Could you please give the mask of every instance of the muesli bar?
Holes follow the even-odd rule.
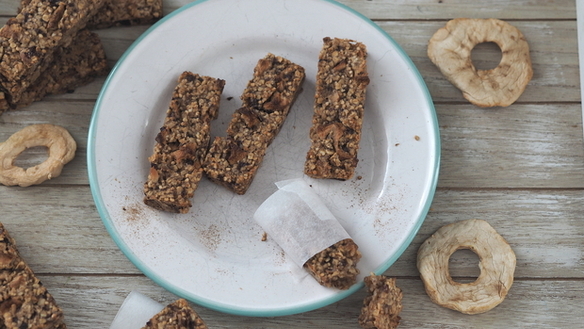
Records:
[[[14,17],[9,19],[5,25],[0,29],[0,51],[2,55],[0,62],[0,88],[9,104],[17,104],[25,91],[53,61],[56,49],[69,46],[73,38],[86,24],[90,17],[94,15],[103,4],[105,0],[68,0],[54,1],[32,0]]]
[[[18,328],[41,329],[66,328],[62,311],[55,301],[53,297],[21,257],[16,247],[16,243],[1,223],[0,225],[0,328]]]
[[[210,140],[210,122],[217,117],[221,94],[225,84],[224,80],[203,76],[189,72],[183,72],[179,78],[176,86],[162,127],[156,137],[153,153],[149,158],[150,164],[150,169],[147,181],[144,186],[144,201],[147,205],[160,210],[176,213],[187,213],[192,205],[190,200],[193,196],[203,174],[201,163],[204,159]]]
[[[373,274],[366,277],[364,280],[369,295],[363,300],[363,305],[358,320],[361,327],[365,329],[379,329],[377,328],[392,329],[397,328],[401,320],[400,314],[402,310],[402,302],[403,294],[401,289],[395,285],[396,279],[381,275],[375,275]]]
[[[310,131],[311,145],[306,157],[304,172],[309,176],[315,178],[329,178],[343,180],[350,179],[353,175],[358,162],[357,156],[361,134],[365,100],[366,88],[369,83],[366,61],[367,51],[364,44],[352,40],[326,37],[320,53],[316,81],[316,89],[313,120]]]
[[[304,68],[282,57],[271,54],[259,60],[254,70],[253,78],[249,82],[241,97],[242,107],[235,111],[229,124],[226,137],[216,137],[211,146],[204,164],[204,170],[207,177],[216,183],[224,186],[238,194],[244,194],[251,184],[268,148],[280,130],[301,88],[305,75]]]
[[[162,5],[162,0],[107,0],[103,8],[94,16],[88,22],[87,27],[91,29],[99,29],[117,26],[127,26],[153,24],[163,16]]]
[[[304,268],[323,286],[344,290],[349,289],[352,285],[356,283],[356,276],[360,273],[357,267],[358,262],[362,256],[357,245],[351,238],[340,241],[318,253],[312,257],[304,264]]]
[[[155,22],[161,18],[163,14],[162,9],[162,0],[106,0],[102,8],[93,16],[89,20],[86,27],[89,29],[101,29],[116,26],[127,26],[151,24]],[[21,0],[19,11],[32,1],[30,0]]]
[[[19,102],[15,104],[9,104],[5,98],[0,97],[0,114],[7,110],[21,108],[41,99],[48,95],[65,93],[71,91],[92,81],[99,76],[107,75],[109,68],[106,57],[100,38],[95,34],[86,29],[82,29],[78,34],[73,41],[70,46],[61,48],[56,51],[53,62],[41,75],[33,84],[28,87],[21,97]]]
[[[199,315],[192,308],[185,299],[179,299],[168,305],[162,310],[150,319],[142,329],[157,329],[161,328],[184,329],[208,329],[207,326]]]

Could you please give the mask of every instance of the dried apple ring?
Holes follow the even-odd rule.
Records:
[[[64,165],[73,159],[77,146],[75,141],[66,129],[62,127],[50,124],[37,124],[28,126],[10,136],[6,141],[0,144],[0,183],[4,185],[11,186],[17,185],[23,187],[39,184],[46,180],[59,176]],[[44,146],[48,148],[49,155],[45,161],[35,166],[26,169],[14,165],[14,161],[21,153],[27,149],[36,146]]]
[[[503,237],[497,233],[493,227],[483,220],[470,219],[443,226],[424,242],[418,251],[417,264],[426,291],[432,301],[439,305],[468,314],[474,314],[483,313],[492,309],[503,301],[512,285],[516,261],[516,255]],[[476,253],[479,258],[480,275],[473,283],[460,283],[453,281],[449,273],[449,259],[454,252],[461,249],[469,249]]]
[[[450,21],[433,35],[428,44],[428,56],[450,82],[462,91],[464,97],[473,104],[481,107],[508,106],[515,102],[524,91],[533,74],[528,44],[524,36],[517,28],[506,22],[496,19],[478,19],[458,18]],[[477,70],[471,60],[471,51],[478,43],[493,42],[497,44],[502,52],[502,59],[496,68],[488,70]]]

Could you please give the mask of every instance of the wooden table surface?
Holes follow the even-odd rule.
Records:
[[[434,99],[441,135],[441,165],[437,191],[427,218],[410,246],[385,274],[395,277],[404,294],[401,328],[584,328],[584,152],[575,1],[519,0],[464,1],[460,0],[342,0],[345,4],[373,20],[401,45],[419,69]],[[55,123],[67,128],[79,144],[75,159],[65,167],[62,175],[40,185],[24,188],[0,186],[0,220],[16,240],[22,255],[63,308],[69,328],[108,328],[123,300],[132,289],[165,304],[177,298],[143,275],[121,252],[106,231],[94,205],[87,176],[86,151],[88,128],[95,100],[105,79],[101,78],[69,94],[52,96],[23,109],[0,115],[0,142],[25,126],[37,123]],[[470,218],[486,219],[509,243],[517,255],[515,281],[505,301],[489,312],[478,315],[465,315],[434,304],[426,294],[416,266],[416,253],[421,243],[443,225]],[[451,18],[498,18],[510,22],[521,30],[529,42],[534,71],[533,78],[517,102],[506,108],[479,108],[467,102],[428,59],[426,52],[428,39]],[[210,328],[359,328],[357,319],[365,292],[360,291],[347,298],[324,308],[297,315],[268,318],[245,317],[225,314],[194,305]],[[147,26],[113,28],[98,31],[112,65]],[[479,275],[478,259],[472,252],[458,251],[451,259],[451,275],[457,280],[471,280]],[[473,57],[476,65],[483,68],[495,66],[501,53],[491,44],[478,45]],[[0,0],[0,24],[4,22],[17,11],[18,0]],[[33,148],[18,159],[21,166],[37,163],[46,155],[42,148]],[[165,14],[175,10],[189,0],[164,0]]]

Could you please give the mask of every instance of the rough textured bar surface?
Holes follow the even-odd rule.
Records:
[[[324,44],[320,53],[316,81],[316,89],[314,111],[310,136],[312,143],[306,157],[304,173],[312,178],[330,178],[344,180],[350,179],[353,175],[358,162],[357,156],[361,134],[365,100],[366,88],[369,83],[366,61],[367,52],[364,44],[352,40],[324,38]]]
[[[116,26],[129,26],[136,25],[151,24],[157,21],[163,16],[162,5],[162,0],[106,0],[102,8],[88,20],[86,28],[91,29],[101,29]],[[21,0],[19,11],[32,1],[30,0]]]
[[[5,229],[2,223],[0,223],[0,328],[15,329],[41,329],[66,328],[63,313],[51,295],[20,256],[14,240]]]
[[[94,29],[106,28],[114,26],[126,26],[150,24],[154,23],[163,16],[162,6],[163,0],[107,0],[103,8],[88,21],[87,28]]]
[[[396,279],[381,275],[370,275],[364,279],[365,284],[369,295],[364,299],[362,308],[358,320],[362,328],[369,329],[393,329],[398,327],[401,319],[399,315],[402,309],[402,302],[403,294],[400,288],[397,287],[395,283]]]
[[[153,153],[149,158],[150,164],[150,171],[144,187],[144,202],[151,207],[161,210],[177,213],[187,213],[191,207],[191,200],[202,176],[203,172],[201,164],[205,157],[210,140],[210,121],[217,117],[221,94],[225,84],[224,80],[203,76],[189,72],[184,72],[179,78],[163,125],[157,135]]]
[[[0,30],[0,52],[2,56],[0,63],[0,86],[6,100],[11,104],[17,104],[23,94],[28,88],[53,61],[56,49],[69,46],[73,38],[86,24],[90,17],[94,15],[103,4],[105,0],[50,0],[31,0],[16,17],[10,18]]]
[[[6,99],[0,99],[0,114],[7,110],[21,108],[30,104],[35,101],[41,100],[44,96],[52,94],[61,94],[71,91],[92,81],[97,77],[105,75],[109,72],[107,61],[101,41],[97,35],[86,29],[80,31],[73,41],[70,46],[57,49],[55,55],[53,62],[40,76],[37,80],[26,89],[22,95],[18,103],[10,105]]]
[[[280,130],[297,96],[301,90],[301,86],[305,76],[304,68],[286,59],[269,53],[267,56],[259,60],[254,70],[253,78],[249,81],[246,88],[241,97],[242,101],[242,107],[234,112],[227,130],[227,137],[216,137],[212,144],[204,164],[205,173],[209,179],[232,190],[239,194],[244,194],[251,184],[269,146]]]
[[[162,310],[147,322],[147,324],[141,329],[206,329],[208,328],[204,322],[200,317],[190,306],[186,300],[182,299],[178,299],[178,300],[168,305]]]
[[[356,283],[356,276],[360,273],[357,268],[357,264],[361,257],[361,253],[358,251],[358,247],[352,239],[344,239],[318,253],[312,257],[304,264],[304,268],[323,286],[345,290],[349,288]]]

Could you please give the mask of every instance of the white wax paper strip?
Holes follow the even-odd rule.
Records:
[[[143,328],[150,319],[164,308],[163,305],[136,291],[132,291],[125,299],[120,308],[109,329],[138,329]]]
[[[279,190],[266,199],[255,212],[254,219],[266,232],[298,266],[302,267],[305,262],[317,253],[338,242],[349,237],[349,235],[319,197],[305,181],[298,179],[275,183]]]

